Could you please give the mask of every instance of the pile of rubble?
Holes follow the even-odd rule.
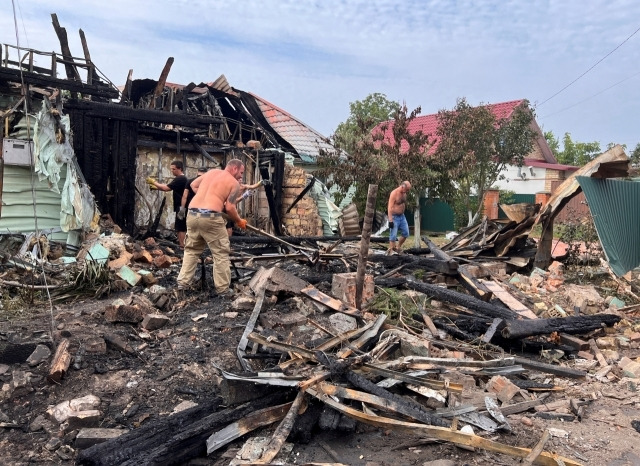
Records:
[[[163,240],[134,241],[124,235],[112,234],[86,244],[73,261],[47,260],[47,277],[23,255],[4,256],[2,276],[4,300],[30,285],[46,287],[55,296],[69,295],[62,269],[94,262],[109,271],[107,287],[100,285],[109,298],[57,306],[50,314],[52,332],[46,314],[26,333],[7,321],[0,331],[0,377],[3,381],[0,443],[8,448],[29,433],[38,447],[21,453],[20,459],[51,461],[74,460],[83,465],[181,463],[202,455],[231,464],[289,462],[296,445],[311,441],[318,429],[354,432],[358,425],[369,425],[473,449],[524,459],[526,464],[582,464],[588,453],[564,448],[573,423],[588,422],[600,400],[618,393],[622,404],[636,409],[640,403],[636,390],[640,374],[640,304],[624,305],[625,289],[614,289],[604,298],[593,285],[567,284],[561,263],[529,271],[491,255],[462,258],[424,238],[426,247],[390,257],[374,247],[362,283],[363,306],[357,307],[356,242],[306,240],[303,251],[317,250],[312,261],[291,242],[243,243],[243,238],[234,239],[233,269],[237,298],[210,297],[206,289],[208,258],[203,256],[200,276],[203,289],[181,297],[172,292],[180,262],[179,251]],[[533,426],[539,420],[566,424],[542,430],[539,439],[508,435],[515,430]],[[335,462],[348,461],[329,446],[323,450]],[[636,419],[625,428],[640,429]],[[605,418],[604,422],[619,427],[618,421]],[[267,436],[264,428],[278,426]]]

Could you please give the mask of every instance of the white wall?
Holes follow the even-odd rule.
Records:
[[[526,177],[518,176],[519,170],[517,166],[510,166],[503,172],[505,179],[497,181],[493,186],[503,190],[507,190],[515,192],[517,194],[534,194],[545,190],[545,185],[546,169],[539,167],[532,167],[524,165],[519,171]]]

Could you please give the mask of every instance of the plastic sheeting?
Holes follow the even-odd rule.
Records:
[[[80,173],[75,162],[75,158],[70,139],[71,130],[69,117],[65,115],[57,116],[56,111],[51,109],[47,100],[43,100],[42,110],[36,115],[36,121],[34,129],[35,157],[35,170],[40,181],[47,181],[51,190],[61,195],[60,216],[60,226],[64,232],[78,229],[89,230],[96,213],[96,207],[94,199],[88,187],[82,181]],[[66,170],[66,176],[61,192],[59,188],[62,170]]]

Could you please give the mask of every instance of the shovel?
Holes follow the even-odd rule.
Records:
[[[289,243],[284,240],[265,231],[251,225],[247,224],[245,229],[255,233],[269,238],[292,249],[293,250],[305,256],[309,260],[312,265],[318,262],[319,256],[319,251],[316,249],[292,245],[294,244]],[[227,221],[231,219],[227,214],[223,213],[222,215]]]

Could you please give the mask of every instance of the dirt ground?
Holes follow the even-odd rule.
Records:
[[[62,338],[69,338],[74,361],[60,384],[51,384],[46,379],[51,358],[33,366],[23,362],[0,365],[1,400],[0,409],[0,462],[5,465],[72,464],[78,453],[73,443],[79,429],[65,430],[47,416],[47,409],[61,402],[91,394],[99,398],[100,428],[135,429],[169,414],[182,402],[201,403],[219,395],[222,379],[216,366],[240,372],[235,350],[252,308],[232,309],[230,299],[209,296],[208,292],[191,292],[182,301],[173,295],[164,312],[171,320],[168,326],[147,333],[134,324],[106,322],[104,309],[118,298],[126,299],[141,290],[128,290],[100,299],[88,299],[78,302],[51,307],[42,299],[16,312],[6,313],[0,325],[0,343],[15,340],[50,343],[49,334],[57,344]],[[512,433],[480,434],[501,443],[531,448],[537,444],[545,429],[556,428],[559,436],[552,436],[545,445],[546,450],[588,465],[640,465],[640,434],[630,423],[640,418],[640,379],[619,378],[574,380],[540,374],[540,381],[553,382],[563,390],[552,392],[547,402],[571,398],[589,400],[581,421],[565,422],[538,418],[533,411],[508,416]],[[471,451],[415,433],[410,435],[359,424],[353,432],[315,430],[310,439],[293,439],[290,453],[278,457],[283,463],[296,464],[338,462],[353,465],[420,465],[439,460],[448,460],[450,465],[511,465],[520,461],[510,456],[481,451]],[[241,438],[209,456],[191,460],[190,465],[226,465],[247,439]],[[104,350],[85,351],[104,334],[119,335],[135,349],[130,355],[109,345]],[[290,295],[270,304],[270,311],[284,315],[298,304]],[[174,266],[159,284],[172,288],[176,271]],[[639,357],[640,350],[633,346],[620,350],[621,356]],[[12,380],[26,373],[26,383],[12,390]],[[249,434],[269,436],[274,426]],[[317,321],[328,317],[317,310]]]

